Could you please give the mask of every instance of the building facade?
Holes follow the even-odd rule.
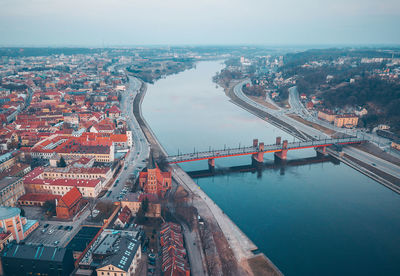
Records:
[[[324,109],[319,111],[318,112],[318,118],[332,123],[335,119],[336,118],[336,114],[332,111],[330,110]]]
[[[0,225],[4,232],[11,232],[14,239],[18,242],[24,240],[30,233],[36,229],[39,225],[38,221],[34,220],[28,220],[24,217],[21,217],[20,214],[21,210],[19,208],[11,207],[0,207]]]
[[[25,194],[25,189],[23,183],[22,178],[18,177],[6,177],[0,180],[0,205],[5,206],[15,206],[19,198],[20,197]]]
[[[159,169],[157,165],[152,168],[147,168],[147,172],[140,172],[139,177],[139,182],[140,186],[146,194],[154,194],[162,198],[171,187],[172,179],[171,172],[163,172]]]
[[[76,187],[74,187],[66,193],[61,199],[57,201],[56,208],[56,210],[57,218],[62,219],[70,219],[74,217],[81,209],[84,205],[84,201],[82,199],[82,195]]]
[[[335,119],[334,120],[334,125],[341,128],[343,127],[348,128],[352,128],[357,126],[359,118],[355,115],[351,114],[346,114],[344,115],[337,115]]]
[[[1,254],[1,258],[3,267],[4,275],[12,276],[29,275],[34,275],[41,276],[39,275],[54,276],[68,276],[74,268],[73,260],[71,251],[64,248],[42,246],[38,246],[23,244],[10,244]]]

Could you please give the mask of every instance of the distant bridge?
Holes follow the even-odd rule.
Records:
[[[214,167],[216,158],[224,158],[245,155],[251,155],[254,160],[261,163],[263,162],[263,155],[266,153],[274,153],[276,157],[282,160],[286,160],[287,156],[287,151],[310,148],[321,148],[324,154],[327,146],[336,145],[358,144],[365,142],[365,140],[357,137],[351,137],[332,139],[327,139],[307,141],[295,142],[289,143],[285,139],[281,144],[281,137],[276,137],[276,143],[271,145],[264,145],[264,143],[259,143],[257,138],[253,140],[253,145],[248,147],[228,148],[229,149],[214,150],[199,152],[187,153],[169,156],[165,159],[169,163],[178,163],[204,160],[208,160],[209,166]]]

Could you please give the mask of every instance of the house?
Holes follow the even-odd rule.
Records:
[[[121,116],[121,110],[115,105],[114,104],[111,108],[107,109],[106,110],[107,117],[112,119],[116,119]]]
[[[132,215],[136,215],[140,208],[145,197],[148,201],[148,207],[147,211],[145,215],[147,217],[152,217],[156,218],[161,216],[161,203],[158,202],[158,198],[157,195],[153,194],[133,193],[127,193],[121,201],[121,204],[122,208],[127,207],[129,208],[132,213]]]
[[[82,199],[82,195],[76,187],[74,187],[69,191],[57,202],[56,209],[57,218],[64,219],[70,219],[74,217],[81,209],[84,203]]]
[[[130,209],[126,206],[122,208],[122,210],[119,215],[115,222],[115,225],[122,227],[125,227],[126,224],[129,223],[130,220],[132,216],[132,213]]]
[[[186,276],[190,276],[190,269],[186,258],[186,251],[183,245],[183,237],[182,233],[181,226],[175,223],[168,222],[161,225],[160,236],[160,241],[162,256],[161,268],[163,275]]]

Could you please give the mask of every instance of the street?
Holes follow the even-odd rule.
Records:
[[[129,128],[132,132],[132,147],[125,158],[125,164],[116,180],[110,190],[112,192],[107,195],[107,193],[102,197],[113,201],[117,201],[121,199],[126,192],[123,191],[125,185],[128,179],[132,177],[137,177],[140,171],[147,166],[147,162],[150,152],[150,147],[143,132],[142,131],[133,113],[133,101],[137,94],[141,86],[141,82],[134,77],[128,76],[129,82],[125,91],[121,92],[120,108],[123,116],[127,117],[127,123]]]

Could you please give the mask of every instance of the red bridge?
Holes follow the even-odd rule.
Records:
[[[332,139],[328,139],[308,141],[296,142],[289,143],[285,139],[281,144],[281,137],[276,137],[276,143],[272,145],[264,145],[264,143],[259,143],[257,138],[253,140],[253,146],[219,150],[215,150],[200,152],[196,152],[176,155],[167,157],[167,163],[178,163],[195,161],[207,159],[210,166],[215,167],[215,158],[222,158],[245,155],[251,155],[254,160],[258,162],[263,162],[263,155],[266,153],[274,153],[277,158],[284,160],[286,160],[288,151],[293,150],[311,148],[321,148],[323,153],[325,153],[326,146],[337,145],[358,144],[366,141],[357,137],[351,137]]]

